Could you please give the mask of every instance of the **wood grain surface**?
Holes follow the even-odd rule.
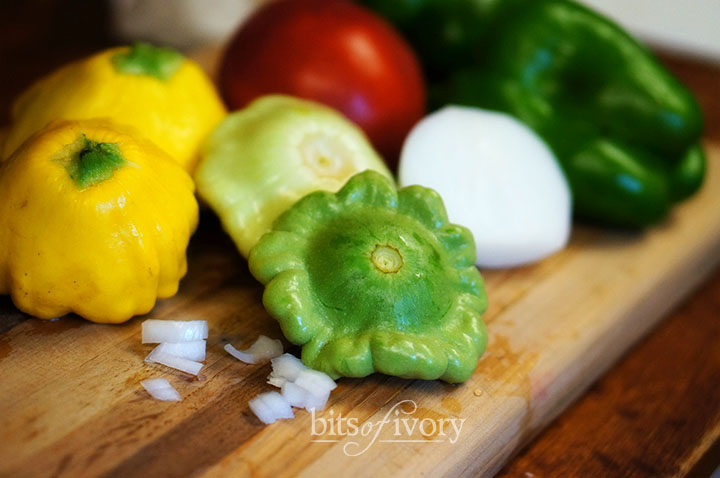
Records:
[[[313,436],[311,415],[299,410],[295,419],[264,427],[248,410],[247,399],[272,388],[264,382],[270,367],[243,365],[221,350],[228,340],[240,348],[250,344],[260,333],[280,338],[280,330],[260,306],[261,288],[248,274],[246,265],[210,217],[206,217],[189,250],[190,269],[177,297],[159,302],[152,318],[207,319],[210,325],[208,356],[201,381],[142,361],[151,347],[140,345],[140,318],[120,326],[94,325],[70,316],[53,322],[31,319],[12,326],[17,314],[5,298],[0,316],[7,329],[0,337],[1,435],[12,439],[0,441],[0,476],[192,476],[401,475],[489,476],[497,472],[515,451],[570,403],[710,271],[720,256],[720,174],[718,150],[714,148],[708,183],[700,194],[678,208],[666,224],[640,236],[577,227],[569,249],[532,267],[485,273],[491,304],[487,317],[491,343],[474,376],[461,386],[376,376],[365,379],[342,379],[322,417],[355,417],[361,423],[378,423],[401,401],[412,400],[418,408],[406,417],[434,420],[464,419],[462,432],[454,444],[445,435],[415,433],[402,437],[414,442],[369,444],[371,437]],[[168,377],[185,399],[180,403],[154,402],[139,386],[139,380],[154,376]],[[378,440],[394,438],[388,427]],[[335,443],[312,442],[317,439],[340,439]],[[367,446],[359,457],[346,456]]]
[[[645,478],[694,476],[707,478],[718,465],[720,454],[717,444],[720,437],[720,350],[717,345],[720,334],[720,275],[716,274],[690,301],[682,304],[668,321],[632,352],[609,374],[592,387],[579,403],[563,414],[499,474],[498,478],[583,477],[599,476]]]

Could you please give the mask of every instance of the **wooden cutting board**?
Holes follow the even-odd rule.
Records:
[[[295,419],[264,427],[247,408],[250,397],[274,389],[265,383],[269,365],[244,365],[222,351],[226,342],[245,348],[260,334],[281,337],[279,329],[261,307],[261,289],[210,213],[206,213],[189,250],[189,271],[177,296],[160,302],[150,317],[164,319],[206,319],[211,327],[203,380],[142,362],[151,347],[140,345],[140,318],[120,326],[96,325],[71,316],[54,321],[27,319],[13,308],[7,296],[0,300],[0,476],[205,476],[419,476],[491,476],[518,448],[558,414],[714,268],[720,258],[720,149],[709,144],[710,160],[708,179],[700,194],[678,207],[666,223],[644,234],[630,234],[576,226],[568,249],[536,265],[513,270],[484,272],[491,305],[486,316],[491,343],[472,378],[460,386],[376,376],[363,379],[341,379],[326,410],[314,416],[298,410]],[[138,383],[153,376],[167,377],[185,399],[180,404],[152,401]],[[367,434],[350,435],[352,423]]]

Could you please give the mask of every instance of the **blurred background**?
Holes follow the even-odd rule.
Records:
[[[261,3],[269,0],[110,0],[114,30],[123,38],[139,38],[170,44],[179,48],[192,48],[223,41],[234,28]],[[651,43],[667,50],[720,62],[720,30],[716,24],[720,16],[720,3],[716,0],[580,0],[585,4],[611,17],[637,35]]]
[[[33,80],[65,62],[111,45],[138,39],[174,46],[187,52],[220,44],[257,6],[269,0],[30,0],[24,1],[2,0],[0,4],[0,69],[4,74],[0,76],[0,124],[7,123],[10,100]],[[664,62],[694,90],[706,112],[720,112],[720,98],[710,92],[717,90],[720,68],[720,31],[717,27],[717,20],[720,16],[720,0],[583,0],[583,2],[615,19],[653,47]],[[719,118],[707,117],[709,136],[714,136],[713,129],[720,128]]]
[[[720,17],[720,1],[714,0],[582,0],[583,3],[598,11],[602,12],[624,26],[633,33],[650,44],[667,51],[720,63],[720,29],[717,24]]]

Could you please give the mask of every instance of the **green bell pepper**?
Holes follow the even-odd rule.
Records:
[[[673,204],[693,194],[701,185],[705,171],[705,157],[699,142],[702,131],[702,113],[693,95],[642,46],[620,28],[605,18],[570,0],[363,0],[365,4],[383,14],[402,31],[417,50],[431,84],[433,107],[451,103],[483,107],[508,112],[525,122],[545,139],[557,155],[572,188],[576,215],[612,225],[642,227],[656,223],[665,217]]]
[[[316,192],[307,195],[277,219],[272,228],[249,253],[249,268],[253,275],[266,286],[263,299],[266,310],[277,319],[287,339],[302,347],[302,362],[335,378],[340,376],[361,377],[376,372],[408,378],[441,379],[452,383],[464,381],[472,374],[486,346],[487,334],[482,318],[487,302],[482,278],[475,266],[475,248],[472,234],[466,228],[449,223],[441,197],[432,190],[416,185],[397,190],[389,179],[374,171],[366,171],[352,177],[338,193]]]

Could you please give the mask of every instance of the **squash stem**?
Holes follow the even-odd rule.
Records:
[[[126,161],[118,145],[113,143],[100,143],[87,139],[83,133],[75,143],[67,146],[68,160],[65,165],[66,170],[79,189],[85,189],[96,185],[112,177],[115,171],[125,165]]]
[[[134,75],[145,75],[150,76],[162,81],[168,81],[178,70],[184,61],[184,57],[176,51],[171,49],[158,47],[145,43],[137,42],[128,51],[115,54],[112,58],[112,62],[116,71],[123,74]]]
[[[371,259],[376,269],[381,272],[387,274],[392,273],[396,273],[403,267],[404,263],[402,256],[396,248],[388,245],[377,245],[371,255]]]

